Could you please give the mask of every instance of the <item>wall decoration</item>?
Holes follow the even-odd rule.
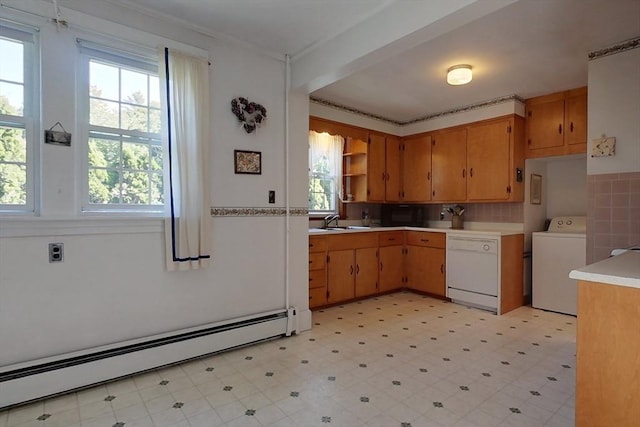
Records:
[[[261,152],[253,151],[234,150],[234,156],[235,174],[261,174]]]
[[[45,130],[45,143],[49,144],[65,146],[71,146],[71,142],[72,134],[67,132],[66,131],[60,122],[56,122],[49,130]],[[54,130],[57,126],[58,127],[63,130],[59,131]]]
[[[601,138],[597,138],[592,140],[592,144],[591,157],[598,157],[615,156],[615,149],[616,137],[607,137],[603,134]]]
[[[253,102],[249,102],[245,97],[236,97],[231,102],[231,110],[236,116],[244,129],[247,133],[251,133],[265,121],[267,117],[267,113],[266,108],[259,104]]]
[[[530,204],[541,204],[542,198],[542,176],[537,174],[531,174],[530,191]]]

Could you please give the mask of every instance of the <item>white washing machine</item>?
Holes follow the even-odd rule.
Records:
[[[572,315],[577,315],[577,281],[569,278],[569,271],[586,266],[586,216],[566,216],[553,218],[550,223],[548,231],[532,233],[532,307]]]

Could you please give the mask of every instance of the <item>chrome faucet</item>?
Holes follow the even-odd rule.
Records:
[[[337,227],[338,226],[339,214],[331,214],[324,217],[324,228],[329,228],[330,224],[334,221],[335,221],[335,227]]]

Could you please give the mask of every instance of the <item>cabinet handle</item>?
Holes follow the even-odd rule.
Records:
[[[528,139],[528,145],[531,145],[532,143],[531,139]]]
[[[382,176],[381,177],[384,182],[385,179],[385,174],[386,173],[382,172]]]
[[[386,173],[386,179],[387,181],[391,178],[390,177],[389,173]]]
[[[395,241],[395,238],[389,238],[386,240],[391,241]]]
[[[308,263],[309,263],[310,266],[312,263],[311,259]]]
[[[431,174],[429,171],[427,174],[427,180],[430,180],[431,178]]]
[[[444,264],[441,264],[440,270],[443,275],[444,273]]]
[[[470,172],[468,173],[470,173],[470,177],[473,177],[473,168],[470,168]]]
[[[354,268],[352,264],[350,267],[350,275],[353,275],[354,271]]]
[[[462,171],[462,177],[465,178],[466,176],[466,171],[464,168]]]
[[[383,269],[383,264],[384,263],[380,262],[380,271],[384,270]]]
[[[310,248],[314,247],[314,244],[310,243],[309,242],[309,246]]]
[[[435,194],[435,189],[432,193],[432,194],[435,198],[436,192]]]
[[[570,132],[573,132],[574,130],[574,125],[572,121],[570,124]]]
[[[559,124],[558,129],[559,134],[562,134],[562,124]]]
[[[356,267],[356,274],[359,274],[359,264],[357,264]]]

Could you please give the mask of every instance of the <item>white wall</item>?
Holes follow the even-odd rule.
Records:
[[[77,60],[75,37],[101,38],[104,34],[154,48],[166,42],[171,46],[208,53],[211,60],[211,124],[213,137],[211,142],[212,202],[213,207],[285,207],[285,140],[285,63],[279,60],[182,29],[129,11],[106,18],[138,23],[127,26],[64,9],[62,14],[71,24],[70,29],[60,28],[32,15],[17,13],[9,18],[41,27],[43,128],[59,121],[74,134],[73,147],[39,146],[42,166],[42,214],[38,217],[2,219],[0,237],[0,366],[33,359],[286,307],[285,283],[288,276],[291,286],[291,304],[303,313],[302,329],[311,327],[307,293],[306,261],[288,275],[287,245],[295,240],[294,250],[306,252],[306,228],[299,225],[306,217],[295,217],[289,230],[285,216],[212,217],[213,265],[207,270],[169,273],[164,270],[164,239],[160,219],[138,219],[86,218],[79,211],[78,183],[80,179],[81,140],[77,138],[74,65]],[[230,100],[240,94],[262,104],[268,109],[268,120],[255,134],[245,134],[230,111]],[[233,149],[259,150],[263,153],[263,174],[259,176],[235,175],[233,171]],[[306,166],[303,173],[293,167],[294,176],[290,176],[292,207],[306,207],[306,173]],[[49,15],[53,9],[50,2],[12,0],[4,3],[42,15]],[[64,263],[48,264],[47,245],[51,242],[65,243]],[[290,157],[292,162],[307,164],[305,144]],[[276,205],[268,205],[267,192],[270,188],[276,191]],[[167,34],[165,39],[151,34]],[[301,127],[307,127],[306,117]]]
[[[595,138],[599,138],[604,134],[610,137],[616,137],[616,152],[614,157],[606,157],[588,158],[588,174],[593,175],[613,173],[634,172],[640,171],[640,47],[592,60],[588,66],[588,84],[589,88],[588,109],[589,113],[588,134],[588,154],[591,150],[591,141]]]
[[[587,161],[585,156],[581,155],[577,158],[566,158],[550,159],[547,165],[547,176],[546,195],[547,217],[552,218],[557,216],[570,215],[577,215],[586,216],[587,212],[587,187],[586,181],[587,171]]]

